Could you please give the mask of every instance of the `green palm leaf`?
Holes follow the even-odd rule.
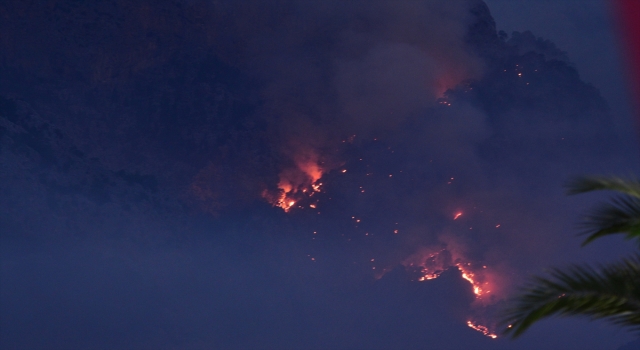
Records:
[[[554,315],[566,316],[571,315],[585,315],[594,318],[605,318],[617,324],[630,327],[636,330],[640,330],[640,254],[630,259],[598,269],[587,266],[575,266],[565,271],[558,269],[552,270],[550,278],[537,277],[516,297],[511,302],[511,307],[505,311],[502,325],[509,325],[503,333],[517,337],[538,320]]]
[[[574,178],[567,183],[567,193],[570,195],[600,190],[609,190],[616,191],[639,198],[640,198],[640,181],[633,179],[626,179],[615,177],[593,176],[587,176],[583,177],[578,177]]]
[[[583,246],[598,238],[608,235],[622,233],[629,239],[640,238],[640,199],[628,196],[613,199],[610,203],[605,203],[591,211],[580,225],[587,236],[586,240],[583,242]]]
[[[622,193],[623,195],[613,199],[611,202],[601,204],[588,214],[583,222],[580,224],[587,238],[583,243],[583,246],[598,238],[608,235],[621,233],[626,234],[626,239],[640,239],[640,183],[636,180],[626,180],[614,177],[580,177],[572,180],[567,185],[569,194],[575,194],[598,190],[614,190]]]

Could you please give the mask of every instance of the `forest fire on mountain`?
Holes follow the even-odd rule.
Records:
[[[403,265],[410,270],[414,270],[420,277],[416,278],[419,282],[436,279],[447,270],[454,267],[460,271],[462,278],[471,284],[476,301],[486,303],[491,303],[486,297],[492,292],[489,288],[491,284],[488,280],[488,276],[482,271],[486,271],[486,266],[483,265],[481,270],[474,268],[473,264],[465,261],[456,253],[444,248],[432,253],[419,252],[404,261]],[[496,334],[490,331],[489,327],[480,324],[469,319],[466,324],[471,328],[482,333],[491,338],[497,338]]]
[[[324,171],[315,152],[309,152],[303,155],[298,155],[295,160],[295,167],[289,168],[282,171],[279,176],[278,190],[275,194],[267,190],[263,191],[262,196],[274,206],[282,208],[285,212],[289,212],[296,203],[304,198],[308,198],[321,191],[322,184],[319,180],[323,175]]]

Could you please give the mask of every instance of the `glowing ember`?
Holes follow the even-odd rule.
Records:
[[[490,292],[491,291],[485,290],[481,287],[481,283],[478,282],[475,278],[475,273],[471,272],[465,268],[464,264],[459,263],[456,265],[458,268],[462,273],[462,278],[466,280],[472,285],[474,293],[476,297],[480,297],[485,294]]]
[[[478,299],[491,292],[486,288],[490,285],[486,280],[486,266],[483,265],[481,270],[474,272],[471,263],[463,262],[461,258],[454,257],[448,249],[443,249],[427,255],[423,254],[419,254],[406,260],[402,264],[412,269],[420,274],[419,281],[431,280],[440,276],[443,272],[452,267],[457,268],[461,273],[461,277],[471,284],[474,293]],[[483,276],[477,276],[478,272]]]
[[[459,218],[463,213],[461,212],[457,212],[454,217],[453,220],[455,220]]]
[[[418,281],[422,281],[434,279],[440,276],[440,273],[433,273],[429,274],[426,274],[418,279]]]
[[[489,329],[487,327],[477,324],[475,324],[471,321],[467,321],[467,325],[471,328],[479,332],[480,332],[486,336],[487,336],[494,339],[497,338],[497,335],[493,333],[491,333]]]
[[[418,281],[425,281],[438,278],[443,272],[453,267],[457,268],[460,272],[463,279],[470,283],[477,302],[483,303],[490,302],[490,299],[484,298],[492,291],[487,288],[491,285],[487,280],[487,273],[486,266],[481,265],[476,268],[471,263],[463,261],[461,257],[447,249],[439,249],[441,250],[428,254],[422,252],[408,258],[403,263],[409,270],[419,274]],[[479,324],[469,320],[467,323],[469,327],[482,333],[486,336],[497,339],[497,335],[491,332],[488,327]]]
[[[295,167],[286,169],[280,173],[279,177],[278,190],[275,194],[267,190],[263,191],[263,197],[277,207],[282,208],[286,213],[300,201],[313,195],[321,190],[322,183],[319,181],[323,174],[318,157],[314,152],[309,152],[303,155],[298,155],[295,159]],[[318,203],[310,204],[310,208],[315,208]]]

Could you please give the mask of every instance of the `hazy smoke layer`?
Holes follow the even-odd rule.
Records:
[[[232,33],[240,33],[235,46],[243,69],[260,81],[260,97],[264,102],[259,111],[269,122],[270,142],[281,156],[279,190],[291,195],[284,198],[272,192],[267,197],[287,207],[297,199],[294,195],[316,182],[318,177],[304,168],[315,167],[318,175],[336,168],[343,160],[336,149],[342,141],[355,136],[357,140],[389,135],[411,116],[434,104],[437,97],[461,81],[479,76],[482,63],[465,42],[470,23],[475,20],[470,11],[472,1],[451,2],[441,1],[392,3],[387,1],[359,2],[328,1],[321,4],[302,2],[283,2],[266,5],[257,12],[240,5],[214,7],[214,12],[224,8],[225,13],[235,13],[229,25]]]
[[[530,33],[499,33],[483,1],[447,1],[58,1],[28,2],[15,0],[0,5],[0,236],[7,260],[3,260],[2,300],[18,300],[2,317],[1,334],[15,344],[28,337],[27,349],[56,343],[25,315],[36,315],[65,338],[77,338],[80,349],[93,344],[84,326],[128,335],[144,348],[158,348],[144,339],[194,348],[277,347],[303,348],[394,347],[463,347],[466,338],[439,338],[447,329],[466,330],[467,316],[499,302],[527,272],[577,256],[571,223],[580,205],[563,198],[561,184],[572,174],[624,170],[625,151],[618,149],[606,103],[595,88],[583,82],[563,51]],[[136,344],[124,335],[113,347]],[[68,306],[71,322],[56,305]],[[152,330],[139,325],[153,317]],[[121,321],[133,314],[135,325]]]

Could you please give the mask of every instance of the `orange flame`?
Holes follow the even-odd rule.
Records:
[[[476,324],[469,320],[468,322],[467,320],[467,325],[471,328],[484,334],[484,335],[494,339],[498,338],[497,337],[497,335],[491,332],[490,331],[487,327],[482,325]]]
[[[478,282],[474,273],[469,270],[463,263],[456,264],[458,269],[462,272],[462,278],[468,281],[472,285],[474,293],[478,299],[479,298],[488,293],[490,293],[490,290],[486,290],[481,286],[488,284],[487,282],[483,283]],[[467,266],[470,264],[466,264]]]
[[[457,268],[461,273],[461,277],[470,283],[477,301],[487,300],[482,299],[492,291],[487,288],[491,285],[486,279],[485,270],[480,270],[480,277],[473,269],[471,263],[463,261],[460,257],[456,257],[447,249],[441,249],[433,253],[424,254],[424,252],[414,255],[403,262],[403,265],[415,269],[420,275],[417,281],[425,281],[438,278],[443,272],[452,267]],[[497,335],[491,332],[488,327],[469,321],[468,320],[467,325],[473,329],[482,333],[486,336],[497,339]],[[486,265],[481,267],[486,270]]]
[[[458,258],[453,262],[450,253],[445,249],[430,254],[425,257],[420,257],[416,262],[415,259],[408,260],[403,263],[406,266],[415,267],[419,268],[419,273],[422,275],[417,279],[420,281],[430,280],[438,277],[446,270],[454,266],[461,272],[461,277],[470,283],[477,298],[479,298],[491,292],[490,290],[486,289],[489,283],[487,282],[482,282],[471,269],[471,263],[467,263],[463,262]]]
[[[270,193],[267,189],[263,193],[263,197],[277,207],[282,208],[285,212],[289,212],[299,201],[316,193],[321,191],[322,184],[319,180],[323,175],[323,170],[315,152],[308,152],[308,153],[297,155],[295,159],[295,167],[283,170],[279,175],[280,179],[278,183],[278,194]],[[310,207],[315,209],[315,204]]]

